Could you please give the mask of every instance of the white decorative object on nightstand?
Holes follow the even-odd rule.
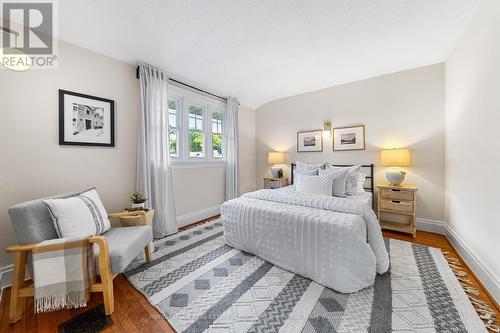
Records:
[[[402,185],[398,186],[390,185],[377,185],[378,191],[378,217],[380,225],[384,229],[402,232],[409,233],[416,237],[416,194],[417,188],[410,185]]]
[[[288,186],[288,178],[274,178],[264,177],[264,188],[267,189],[274,189],[283,187]]]

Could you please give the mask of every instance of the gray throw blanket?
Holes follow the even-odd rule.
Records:
[[[33,250],[33,265],[35,296],[35,304],[34,309],[36,313],[59,310],[65,308],[73,308],[84,307],[89,298],[91,276],[93,276],[92,269],[88,269],[94,265],[88,265],[89,251],[89,237],[80,237],[78,238],[64,238],[44,241],[38,244]]]

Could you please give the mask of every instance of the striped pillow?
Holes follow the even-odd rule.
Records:
[[[55,229],[60,238],[79,237],[83,236],[100,235],[110,229],[111,224],[107,216],[107,213],[95,189],[91,189],[68,198],[52,199],[43,200],[43,202],[48,208],[52,217]]]

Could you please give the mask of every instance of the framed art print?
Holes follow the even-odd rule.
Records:
[[[107,99],[64,90],[59,90],[59,145],[99,146],[115,147],[114,130],[114,101]]]
[[[297,132],[297,152],[323,152],[322,131],[320,128],[319,130],[307,131]]]
[[[364,124],[359,126],[355,126],[336,128],[333,129],[333,151],[365,150],[365,128]]]

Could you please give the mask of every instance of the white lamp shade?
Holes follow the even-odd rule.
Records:
[[[284,162],[284,153],[280,152],[268,152],[268,156],[267,161],[268,159],[268,164],[283,164]]]
[[[382,166],[393,167],[402,167],[411,165],[411,159],[410,150],[406,149],[391,149],[389,150],[383,150],[380,152],[381,164]]]

